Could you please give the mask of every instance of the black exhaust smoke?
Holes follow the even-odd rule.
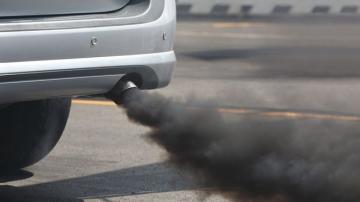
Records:
[[[107,96],[126,109],[127,114],[132,121],[148,126],[153,129],[149,137],[168,151],[170,161],[182,169],[192,171],[200,182],[225,195],[235,200],[248,201],[256,201],[323,202],[360,202],[360,135],[346,131],[334,131],[330,126],[320,131],[305,133],[295,127],[296,123],[289,120],[259,118],[259,116],[245,116],[228,121],[214,109],[192,109],[183,104],[155,94],[148,94],[133,88],[122,90],[116,89]]]

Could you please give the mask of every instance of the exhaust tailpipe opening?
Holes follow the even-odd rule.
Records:
[[[125,80],[125,79],[119,81],[112,90],[111,90],[105,95],[106,97],[107,98],[113,101],[118,105],[123,105],[123,103],[125,96],[126,92],[134,90],[138,90],[138,89],[137,85],[133,82],[129,80]]]

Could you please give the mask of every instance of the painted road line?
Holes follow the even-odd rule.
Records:
[[[73,104],[86,105],[103,106],[107,106],[116,107],[116,104],[114,102],[110,101],[103,101],[89,100],[77,99],[73,99],[72,102]]]
[[[208,38],[212,38],[216,39],[217,38],[220,40],[230,39],[257,40],[279,40],[284,41],[286,40],[292,42],[290,41],[300,40],[298,39],[309,41],[313,41],[315,42],[319,40],[319,38],[312,35],[308,35],[302,36],[294,34],[295,35],[267,34],[269,35],[264,34],[242,33],[219,32],[213,31],[215,32],[207,31],[179,31],[176,33],[178,37],[185,37]],[[360,41],[359,37],[354,35],[354,36],[350,35],[345,37],[335,37],[331,35],[322,35],[320,40],[328,40],[332,42],[351,42],[355,43]]]
[[[261,34],[241,33],[217,33],[205,31],[191,32],[193,31],[178,31],[177,34],[178,36],[187,37],[199,37],[218,38],[224,38],[243,39],[292,39],[290,40],[294,39],[294,37],[282,35],[269,35]]]
[[[217,108],[217,111],[224,114],[253,115],[257,115],[269,117],[280,118],[304,119],[315,119],[324,120],[343,121],[347,121],[360,122],[360,116],[344,115],[338,115],[315,113],[300,112],[280,111],[266,111],[266,112],[258,110],[253,109],[239,108]],[[116,104],[111,101],[100,101],[92,100],[74,99],[72,102],[73,104],[84,105],[99,106],[116,107]]]
[[[360,117],[358,116],[337,115],[321,114],[311,113],[291,112],[267,112],[263,113],[260,113],[265,116],[280,117],[285,117],[297,119],[303,118],[306,119],[317,119],[328,120],[332,120],[337,121],[335,120],[344,121],[360,121]]]
[[[259,27],[263,27],[268,26],[264,23],[254,22],[217,22],[212,24],[212,27],[218,29],[222,29],[239,28],[246,28]]]
[[[303,112],[275,111],[267,111],[267,112],[251,109],[235,109],[221,108],[216,109],[221,113],[228,114],[253,114],[270,117],[277,117],[281,118],[283,117],[287,118],[300,119],[319,119],[323,120],[354,121],[360,121],[360,116],[342,115],[332,115],[328,114],[312,113]]]

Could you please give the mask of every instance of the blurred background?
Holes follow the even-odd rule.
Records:
[[[337,1],[333,0],[270,0],[266,1],[258,0],[178,0],[178,28],[175,49],[177,53],[178,63],[171,87],[161,90],[171,96],[184,97],[192,95],[216,101],[227,107],[258,108],[270,109],[354,114],[360,112],[360,108],[358,104],[360,100],[360,61],[359,57],[360,43],[360,1],[354,0]]]

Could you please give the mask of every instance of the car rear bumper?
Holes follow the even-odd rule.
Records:
[[[141,76],[142,80],[140,87],[142,89],[152,89],[166,86],[170,81],[176,58],[173,51],[148,54],[125,56],[118,56],[87,58],[61,60],[39,61],[8,63],[6,68],[19,68],[23,66],[27,67],[31,66],[42,71],[30,71],[26,73],[9,74],[5,74],[0,77],[0,103],[5,103],[48,98],[66,96],[81,95],[102,94],[107,92],[112,89],[121,78],[126,75],[135,73]],[[47,71],[56,65],[58,70]]]
[[[124,75],[135,74],[141,78],[141,89],[152,89],[165,86],[169,83],[176,60],[173,47],[176,20],[175,1],[165,0],[162,14],[156,20],[144,23],[113,26],[101,26],[82,28],[20,31],[14,31],[0,32],[0,53],[0,83],[1,103],[65,96],[98,94],[105,93],[111,89]]]

